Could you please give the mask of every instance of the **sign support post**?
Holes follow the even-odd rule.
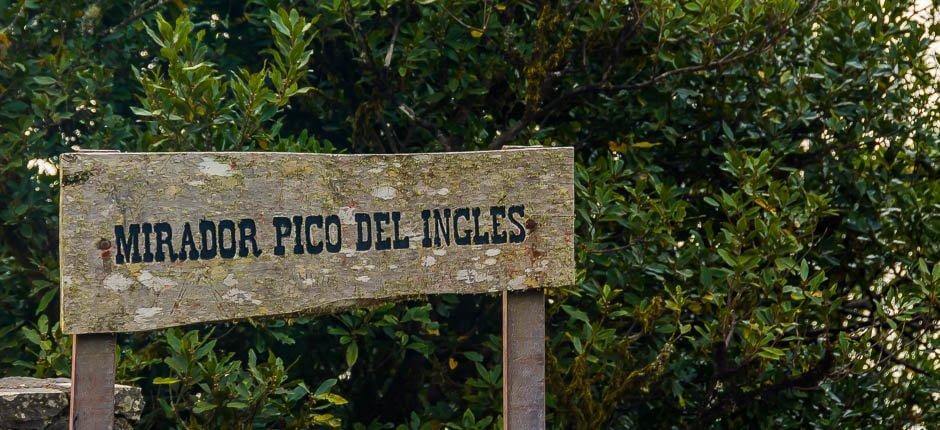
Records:
[[[503,430],[521,430],[525,429],[540,430],[545,429],[545,295],[543,289],[524,291],[502,291],[502,302],[503,389]]]
[[[545,430],[545,402],[546,398],[545,375],[545,295],[542,289],[522,291],[502,291],[502,304],[503,422],[503,430]],[[506,145],[503,149],[530,148],[527,146]],[[537,148],[542,146],[531,146]]]
[[[72,355],[69,430],[89,430],[112,429],[114,420],[115,348],[116,335],[112,332],[102,334],[84,334],[72,335]]]

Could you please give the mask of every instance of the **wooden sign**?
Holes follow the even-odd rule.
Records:
[[[569,148],[537,148],[479,152],[396,155],[339,155],[271,153],[132,153],[80,152],[61,155],[60,271],[63,332],[72,334],[140,331],[192,323],[307,312],[323,313],[383,301],[441,293],[478,293],[553,287],[574,284],[573,235],[573,150]]]

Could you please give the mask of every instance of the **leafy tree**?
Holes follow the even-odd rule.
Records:
[[[939,4],[922,1],[721,1],[523,2],[344,0],[322,2],[228,1],[0,1],[0,374],[68,375],[69,341],[57,328],[57,156],[75,146],[140,151],[223,150],[394,152],[488,149],[510,144],[575,145],[578,285],[549,292],[548,367],[550,426],[562,428],[703,427],[911,427],[938,422],[940,196],[937,43]],[[442,296],[321,317],[206,325],[119,337],[119,378],[143,386],[148,400],[143,427],[215,428],[219,427],[488,428],[501,423],[498,298]]]

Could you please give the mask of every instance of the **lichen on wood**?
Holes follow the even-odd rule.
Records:
[[[323,313],[390,300],[440,293],[480,293],[566,285],[574,283],[573,239],[573,151],[569,147],[474,152],[400,155],[348,155],[261,153],[76,153],[62,154],[60,254],[63,331],[70,334],[148,330],[191,323],[309,312]],[[199,227],[202,220],[213,223],[215,255],[203,254]],[[189,247],[184,242],[187,229],[193,236]],[[133,241],[140,247],[138,255],[129,247]],[[369,236],[368,248],[359,241]]]

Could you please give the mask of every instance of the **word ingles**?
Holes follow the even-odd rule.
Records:
[[[525,242],[526,234],[525,205],[504,206],[425,209],[421,211],[416,233],[422,237],[414,239],[405,233],[403,215],[397,211],[362,213],[353,214],[352,232],[345,232],[339,215],[276,216],[271,219],[270,232],[261,229],[255,219],[247,218],[231,220],[184,222],[175,230],[169,222],[145,223],[114,226],[115,264],[189,261],[190,260],[231,259],[237,257],[258,257],[265,252],[258,243],[273,243],[270,251],[276,256],[343,252],[343,234],[352,233],[356,235],[346,251],[353,249],[358,252],[408,249],[417,244],[424,248],[450,246],[515,244]]]
[[[432,242],[431,225],[433,223],[433,242],[434,246],[450,245],[451,231],[453,231],[453,242],[457,245],[475,245],[513,243],[522,243],[525,238],[525,227],[522,223],[520,218],[525,215],[524,205],[508,206],[494,206],[489,208],[489,215],[491,222],[491,228],[481,227],[480,220],[482,212],[480,208],[463,208],[455,209],[451,217],[451,209],[438,209],[422,211],[424,230],[423,247],[430,247]],[[516,228],[515,232],[509,232],[501,229],[501,223],[507,219]],[[468,225],[464,228],[460,228],[462,217]]]

